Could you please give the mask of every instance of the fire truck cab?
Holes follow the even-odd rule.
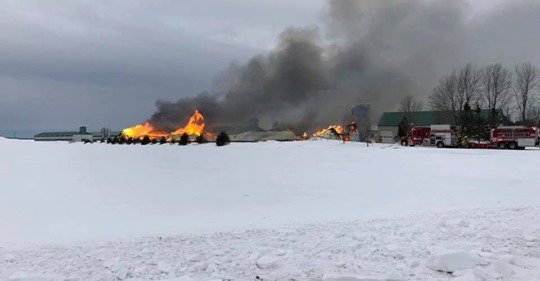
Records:
[[[425,140],[429,139],[430,133],[430,127],[423,127],[419,126],[417,127],[413,127],[408,135],[401,140],[401,145],[406,146],[411,146],[420,145],[424,144]]]
[[[436,146],[440,148],[445,147],[458,147],[458,140],[457,136],[455,132],[450,125],[432,125],[428,127],[413,127],[409,135],[401,140],[401,144],[404,146],[413,146],[417,145],[430,146]]]
[[[535,147],[538,143],[538,133],[536,128],[525,127],[521,126],[501,126],[491,130],[491,142],[494,147],[501,149],[523,149],[526,147]]]

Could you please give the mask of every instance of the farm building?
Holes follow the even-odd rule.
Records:
[[[384,112],[378,122],[378,134],[382,136],[383,142],[395,142],[398,136],[399,126],[400,122],[405,119],[413,126],[424,126],[448,124],[454,124],[451,112],[445,111],[418,111],[416,112]],[[483,109],[479,112],[486,120],[491,116],[491,110],[487,109]],[[506,118],[499,109],[498,116],[501,116],[499,123],[503,123]]]
[[[81,126],[78,131],[49,132],[40,133],[34,136],[34,141],[72,141],[79,142],[85,140],[99,140],[103,138],[107,138],[111,136],[120,133],[118,132],[111,132],[111,130],[107,128],[103,128],[100,132],[87,132],[86,126]]]
[[[249,131],[231,135],[230,137],[231,141],[240,142],[249,142],[266,141],[270,140],[283,141],[292,141],[300,139],[292,131],[288,130],[281,131]]]

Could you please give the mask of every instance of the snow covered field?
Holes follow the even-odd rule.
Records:
[[[0,280],[151,280],[155,279],[186,280],[232,279],[237,280],[253,280],[257,275],[266,280],[316,280],[343,277],[414,280],[540,280],[540,150],[515,151],[410,148],[388,145],[345,144],[329,141],[278,143],[235,144],[220,148],[210,144],[184,147],[166,145],[136,146],[90,145],[6,140],[0,138]]]

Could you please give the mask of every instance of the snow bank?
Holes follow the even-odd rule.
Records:
[[[16,273],[29,273],[47,276],[54,274],[63,278],[76,278],[75,280],[197,280],[256,280],[256,275],[265,280],[363,280],[540,280],[540,240],[531,242],[525,238],[524,230],[540,223],[540,210],[533,207],[514,209],[468,210],[409,216],[391,219],[376,219],[368,221],[334,222],[284,228],[251,230],[240,232],[224,232],[201,235],[183,235],[167,237],[154,237],[80,244],[69,246],[49,246],[21,249],[0,249],[0,256],[10,255],[9,261],[0,259],[0,281]],[[447,252],[452,249],[463,249],[463,252]]]

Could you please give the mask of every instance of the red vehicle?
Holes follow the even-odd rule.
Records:
[[[496,148],[503,149],[523,149],[526,147],[533,147],[538,145],[538,133],[536,128],[525,127],[521,126],[502,126],[491,130],[491,145]]]
[[[452,129],[450,125],[432,125],[429,127],[413,127],[409,135],[401,140],[401,145],[406,146],[424,145],[425,146],[436,146],[440,148],[445,147],[454,147],[458,146],[458,140],[456,132]]]
[[[487,148],[510,149],[523,149],[526,147],[533,147],[539,145],[539,133],[537,129],[528,127],[518,126],[501,126],[491,130],[491,136],[489,141],[477,141],[471,140],[466,147],[473,148]],[[450,125],[433,125],[429,127],[413,127],[409,135],[405,137],[401,140],[401,145],[406,146],[413,146],[418,145],[444,147],[459,147],[461,144],[457,135],[456,131],[452,129]]]
[[[411,130],[409,135],[401,139],[401,145],[405,146],[409,145],[410,146],[420,145],[424,143],[425,140],[430,138],[430,127],[413,127]]]

